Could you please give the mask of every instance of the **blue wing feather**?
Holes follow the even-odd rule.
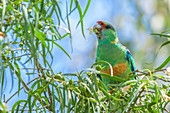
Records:
[[[129,50],[127,48],[127,59],[128,61],[131,65],[131,70],[134,71],[136,70],[134,60]]]

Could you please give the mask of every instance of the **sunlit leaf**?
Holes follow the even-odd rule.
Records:
[[[162,69],[163,67],[167,65],[170,61],[170,55],[160,66],[155,69],[156,70]]]
[[[59,47],[71,60],[71,57],[69,55],[60,45],[53,41],[53,43]]]
[[[79,12],[80,18],[83,18],[81,7],[77,0],[74,0],[77,5],[77,8]],[[82,33],[84,37],[85,38],[86,38],[84,33],[84,29],[83,20],[79,22],[81,22],[81,27]],[[78,24],[75,26],[78,27]]]
[[[20,103],[27,102],[26,100],[21,100],[17,101],[13,106],[12,109],[12,113],[14,113],[15,109]]]
[[[54,0],[53,1],[57,7],[59,14],[60,17],[63,22],[65,23],[64,19],[63,19],[60,7],[58,3],[60,1]]]
[[[45,38],[44,40],[42,33],[37,29],[34,29],[35,35],[41,42],[43,45],[44,46],[47,48],[48,48],[45,42]]]
[[[165,37],[169,37],[170,39],[170,35],[163,34],[157,33],[151,33],[151,35],[159,35],[160,37],[164,36]]]
[[[1,31],[3,28],[3,24],[2,24],[5,18],[6,6],[6,0],[3,0],[3,7],[1,20]]]
[[[70,39],[71,49],[73,52],[72,41],[71,30],[70,23],[68,15],[68,7],[67,0],[66,1],[66,11],[67,17],[66,15],[68,27],[70,34],[69,32]]]
[[[88,0],[88,3],[87,4],[84,12],[77,25],[77,27],[82,20],[83,22],[83,19],[90,5],[91,1],[92,0]]]
[[[163,43],[159,49],[163,48],[162,47],[167,45],[170,44],[170,41],[167,41]]]

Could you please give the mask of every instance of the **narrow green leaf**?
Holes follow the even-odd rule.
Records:
[[[63,19],[60,7],[58,3],[60,1],[54,0],[53,1],[57,7],[60,17],[63,22],[64,23],[65,23],[64,19]]]
[[[28,102],[25,100],[21,100],[17,101],[13,106],[12,109],[12,113],[14,113],[16,106],[17,106],[21,103],[24,102]]]
[[[159,35],[160,37],[164,36],[165,37],[169,37],[170,39],[170,35],[163,34],[157,33],[151,33],[151,35]]]
[[[9,92],[10,94],[12,90],[14,85],[14,76],[13,78],[14,71],[10,69],[10,75],[12,80],[11,83],[11,88]]]
[[[76,0],[75,6],[72,10],[72,5],[71,4],[73,4],[73,0],[71,0],[70,6],[70,11],[68,15],[69,17],[71,14],[72,13],[77,9],[78,3]]]
[[[18,97],[19,95],[21,84],[22,79],[21,78],[20,72],[19,72],[16,70],[14,70],[14,71],[18,78]]]
[[[1,19],[2,17],[1,22],[1,31],[3,28],[3,22],[5,18],[6,6],[6,0],[3,0],[3,6],[2,15]]]
[[[62,93],[60,89],[58,89],[57,92],[60,104],[60,108],[62,113],[63,111],[64,108],[62,107],[64,106],[63,102],[64,104],[63,99]]]
[[[122,86],[119,87],[123,87],[133,83],[136,83],[138,81],[136,80],[131,80],[127,81],[120,85]]]
[[[48,109],[50,109],[50,104],[48,100],[49,99],[44,96],[41,96],[43,101],[44,99]]]
[[[87,102],[88,100],[88,113],[92,113],[90,111],[90,102],[88,98]]]
[[[41,79],[40,79],[36,81],[32,84],[31,89],[33,90],[35,86],[35,85],[39,84],[40,81],[41,83],[45,80]]]
[[[3,104],[1,98],[0,101],[0,108],[1,106],[0,112],[1,112],[4,111],[2,112],[6,113],[6,106]],[[3,111],[1,111],[1,110],[2,110]],[[7,111],[7,113],[8,113],[8,112]]]
[[[26,73],[26,75],[33,75],[38,73]]]
[[[77,8],[79,12],[80,18],[80,19],[83,18],[81,7],[78,1],[76,0],[74,0],[77,5]],[[86,38],[84,32],[83,20],[79,22],[81,22],[81,27],[82,33],[84,37],[85,38]],[[77,29],[78,25],[78,23],[76,26]]]
[[[33,56],[32,56],[27,59],[29,60],[27,60],[22,64],[25,64],[32,60]]]
[[[100,101],[96,92],[94,89],[94,88],[90,79],[88,78],[86,78],[89,83],[90,87],[91,90],[94,95],[95,99],[97,100],[99,105],[100,105]]]
[[[78,110],[77,104],[78,106],[78,101],[76,101],[74,108],[74,113],[77,113],[77,108]]]
[[[21,77],[19,65],[14,61],[14,64],[16,68],[16,70],[14,71],[17,75],[18,79],[18,94],[19,96],[20,89],[21,85],[20,87],[21,83],[21,79],[22,81]]]
[[[63,96],[62,100],[63,104],[63,112],[65,113],[66,101],[66,85],[67,84],[63,83],[63,91],[62,89],[63,93],[62,91]],[[64,76],[63,77],[64,79]]]
[[[20,112],[19,111],[20,104],[19,104],[16,109],[16,111],[15,109],[16,113]]]
[[[53,43],[59,47],[71,60],[71,57],[69,55],[60,45],[53,41]]]
[[[94,82],[95,88],[96,93],[98,89],[97,76],[95,74],[92,74],[92,77]]]
[[[77,8],[79,12],[80,18],[81,19],[83,15],[82,14],[81,6],[80,5],[78,1],[77,0],[73,0],[75,1],[76,4],[77,2]],[[78,23],[76,26],[77,29],[78,25]],[[81,20],[81,22],[82,22],[82,21]]]
[[[31,99],[31,95],[28,95],[28,101],[29,113],[33,112],[32,111],[32,104]]]
[[[170,44],[170,41],[167,41],[163,43],[159,49],[163,48],[162,47],[167,45]]]
[[[155,60],[161,48],[169,44],[170,42],[170,41],[167,41],[163,43],[158,50],[154,58],[154,60]]]
[[[2,98],[4,86],[4,81],[5,73],[5,69],[2,69],[1,73],[2,71],[0,79],[1,87],[0,86],[1,90],[1,98]]]
[[[155,99],[157,106],[158,111],[159,109],[159,96],[158,91],[156,83],[154,86],[155,94]]]
[[[34,24],[32,23],[29,24],[30,28],[30,32],[31,36],[29,39],[29,42],[31,45],[30,49],[32,53],[32,56],[35,57],[36,57],[36,49],[34,44],[35,40],[34,31]]]
[[[105,90],[101,87],[99,85],[99,89],[109,98],[106,99],[110,100],[108,99],[113,99],[117,101],[123,101],[123,99],[119,99],[111,95],[110,94],[110,93]]]
[[[155,69],[156,70],[162,69],[163,67],[167,65],[170,61],[170,55],[160,66]]]
[[[162,34],[170,31],[170,29],[169,29],[167,30],[166,30],[160,33]]]
[[[14,71],[14,68],[12,64],[10,63],[12,62],[7,61],[7,63],[10,68],[10,69]]]
[[[56,35],[51,35],[54,36],[56,40],[60,39],[61,38],[61,34],[60,36],[58,29],[54,26],[55,27],[50,27],[51,32],[55,34]],[[49,39],[45,38],[47,39],[45,40],[51,40]],[[55,41],[54,38],[53,41]],[[56,38],[57,37],[59,38]]]
[[[40,11],[40,13],[43,13],[43,9],[45,8],[44,4],[44,0],[41,0]]]
[[[24,28],[25,32],[25,37],[26,45],[28,43],[28,39],[29,35],[28,32],[29,24],[28,15],[26,7],[22,4],[22,7],[24,19],[25,23],[24,26],[25,30]]]
[[[35,35],[41,42],[43,45],[44,46],[47,48],[48,48],[45,42],[45,40],[42,35],[42,34],[38,29],[34,29]]]
[[[48,16],[47,14],[46,18],[52,18],[51,15],[52,17],[54,10],[54,6],[51,11],[51,7],[54,5],[52,3],[47,10],[48,14],[47,12]]]
[[[53,103],[52,107],[53,105],[53,113],[55,113],[55,97],[54,86],[52,86],[52,102],[53,100],[52,105]]]
[[[63,35],[60,39],[60,40],[68,36],[69,35],[71,34],[69,33],[67,33]]]
[[[53,2],[53,7],[56,15],[57,17],[58,22],[58,26],[60,26],[60,18],[56,7],[54,3]],[[57,29],[57,31],[58,31],[58,30]]]
[[[164,103],[163,111],[164,109],[165,111],[165,109],[170,102],[170,101],[168,101]]]
[[[68,28],[70,32],[69,34],[70,38],[71,50],[73,52],[72,42],[71,29],[68,15],[68,7],[67,0],[66,1],[66,13],[67,17],[66,15],[67,19]]]
[[[85,10],[79,21],[77,25],[77,27],[82,20],[83,22],[83,19],[90,5],[91,1],[92,0],[88,0],[88,2],[86,6]]]
[[[110,76],[109,74],[103,73],[96,73],[98,74],[108,78],[114,81],[125,82],[126,80],[120,77],[114,76]]]
[[[105,112],[108,113],[109,113],[108,108],[108,106],[104,104],[102,104],[103,107]]]
[[[67,109],[67,113],[70,113],[71,111],[71,103],[72,99],[71,98],[71,94],[70,90],[67,90],[67,101],[68,105]]]
[[[35,29],[38,29],[39,15],[39,13],[36,9],[35,11]]]
[[[99,80],[99,86],[103,88],[103,89],[107,91],[107,88],[101,80]]]
[[[70,12],[71,14],[71,10],[73,5],[73,0],[71,0],[70,7]]]
[[[21,111],[21,113],[24,113],[25,109],[27,105],[28,101],[26,101]],[[33,102],[33,104],[34,104],[34,103]]]
[[[42,55],[44,63],[45,68],[46,66],[46,55],[45,46],[42,45]]]
[[[91,113],[95,113],[95,109],[94,104],[95,103],[91,102],[92,110],[91,108]],[[100,113],[99,111],[98,113]],[[100,107],[99,106],[99,108],[100,108]]]

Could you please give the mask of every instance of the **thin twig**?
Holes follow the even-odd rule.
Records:
[[[34,68],[20,68],[18,69],[22,69],[33,70],[38,70]],[[43,68],[43,70],[51,71],[52,73],[52,70],[51,69]]]
[[[7,101],[4,102],[7,103],[8,103],[9,100],[16,95],[19,91],[15,92]],[[34,81],[35,80],[39,78],[38,76],[37,78],[35,78],[26,84],[28,85]],[[21,87],[23,88],[20,88],[21,91],[24,87]]]
[[[4,101],[3,99],[4,104],[5,102],[5,93],[3,96]]]
[[[23,50],[30,50],[28,49],[19,48],[17,49],[13,49],[10,51],[14,51]]]
[[[14,58],[23,57],[23,56],[32,55],[30,54],[24,54],[16,57],[10,58],[8,59],[10,60]]]
[[[168,112],[170,111],[165,108],[164,110],[168,113],[170,113]]]
[[[150,75],[150,73],[162,72],[166,73],[165,72],[166,69],[159,69],[161,70],[156,70],[149,72],[144,72],[137,70],[134,71],[129,74],[129,75],[133,74],[137,72],[140,72],[142,74],[135,74],[138,76],[146,75]],[[158,79],[163,81],[166,82],[170,82],[170,80],[166,80],[162,78],[153,76],[154,78],[158,78]]]
[[[140,72],[142,74],[135,74],[139,76],[141,75],[145,75],[143,74],[148,75],[150,75],[150,73],[154,73],[164,71],[167,69],[159,69],[161,70],[156,70],[149,72],[143,72],[138,70],[132,71],[134,72],[129,73],[129,75],[133,74],[137,72]]]
[[[153,78],[158,78],[158,79],[163,81],[166,82],[170,82],[170,80],[166,80],[162,78],[156,77]]]

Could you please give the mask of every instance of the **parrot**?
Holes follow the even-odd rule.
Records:
[[[130,73],[136,70],[135,63],[133,58],[129,50],[130,49],[128,49],[120,43],[118,38],[117,33],[114,27],[110,24],[106,22],[102,21],[97,21],[95,25],[93,27],[93,32],[96,34],[98,42],[97,48],[96,61],[106,61],[111,64],[112,69],[111,70],[109,65],[104,65],[104,66],[101,71],[103,73],[108,74],[111,76],[115,76],[123,78],[126,78],[129,74]],[[109,85],[112,84],[116,84],[120,83],[118,81],[114,81],[105,76],[99,75],[98,73],[97,77],[98,76],[107,88],[109,90],[111,90]],[[111,75],[112,74],[114,75]]]

